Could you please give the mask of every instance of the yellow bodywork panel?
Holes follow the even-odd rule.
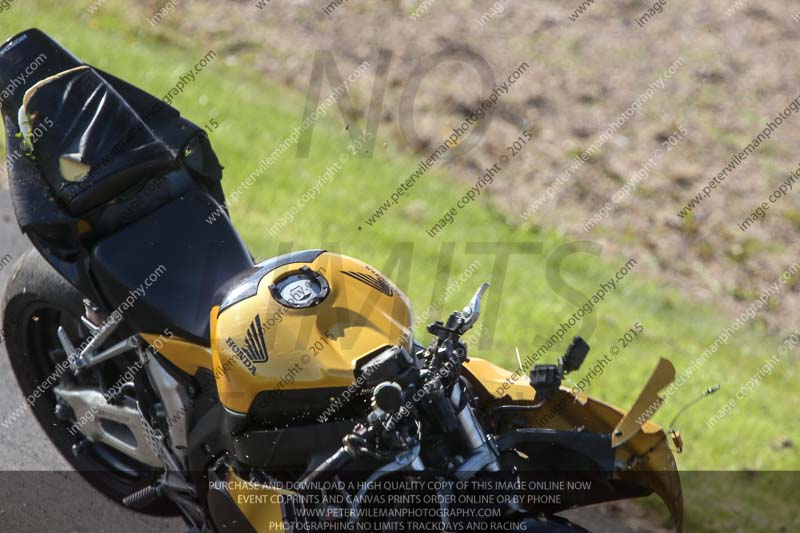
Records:
[[[277,532],[285,532],[282,502],[290,498],[297,493],[263,485],[247,482],[239,477],[230,469],[227,479],[228,492],[234,502],[247,519],[249,523],[258,533]]]
[[[528,378],[521,374],[509,372],[501,367],[483,359],[471,357],[463,366],[480,381],[483,386],[497,399],[507,396],[512,400],[529,401],[534,401],[535,391],[529,383]]]
[[[404,294],[377,270],[355,259],[325,251],[310,263],[292,263],[281,266],[265,274],[258,284],[255,294],[212,314],[212,353],[214,370],[221,402],[230,410],[243,413],[248,411],[257,394],[263,391],[317,389],[348,387],[355,382],[355,371],[358,360],[388,346],[401,345],[411,349],[411,306]],[[279,302],[271,285],[300,274],[303,267],[324,278],[329,292],[318,304],[302,308],[289,307]]]
[[[140,336],[174,365],[191,376],[194,376],[200,368],[212,370],[212,365],[211,350],[208,348],[177,337],[166,338],[160,334],[141,334]]]
[[[664,400],[657,393],[675,380],[675,368],[667,359],[661,358],[656,368],[631,408],[623,418],[618,423],[612,435],[612,446],[617,447],[625,442],[638,431],[643,422],[649,420],[662,404]]]
[[[647,420],[631,438],[616,448],[616,463],[628,470],[615,472],[615,476],[633,481],[652,490],[663,500],[680,529],[683,513],[682,491],[677,467],[666,436],[661,427]],[[612,434],[625,415],[624,411],[582,393],[576,394],[566,387],[562,387],[537,409],[524,412],[526,426],[532,428],[544,428],[560,430],[571,430],[582,427],[591,432],[601,434]],[[487,361],[471,357],[464,365],[468,375],[483,393],[489,410],[496,406],[512,404],[534,405],[535,391],[530,384],[527,376],[510,372]]]

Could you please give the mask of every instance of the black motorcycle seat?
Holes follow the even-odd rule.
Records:
[[[237,274],[253,266],[252,258],[220,205],[206,192],[192,192],[170,202],[98,243],[91,253],[91,269],[111,308],[117,308],[133,293],[136,302],[122,314],[131,326],[138,332],[162,333],[167,326],[174,335],[201,344],[209,344],[210,309],[216,304],[215,297],[218,288]],[[211,222],[207,221],[216,213],[216,218]]]

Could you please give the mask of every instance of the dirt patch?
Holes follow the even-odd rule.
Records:
[[[228,62],[254,69],[303,91],[307,91],[315,50],[331,50],[344,76],[365,60],[376,66],[379,49],[392,52],[378,141],[395,143],[426,154],[443,140],[486,95],[474,64],[444,60],[427,73],[413,103],[416,137],[405,143],[399,117],[408,118],[399,103],[415,69],[431,55],[446,50],[454,56],[473,53],[486,60],[499,83],[524,61],[531,67],[495,107],[485,136],[467,155],[451,163],[451,174],[473,182],[526,128],[534,136],[489,188],[495,204],[512,223],[551,226],[575,237],[601,241],[607,254],[632,255],[667,284],[698,300],[711,302],[730,313],[739,313],[794,261],[800,218],[800,190],[789,194],[744,233],[737,227],[800,163],[794,143],[800,133],[800,112],[788,119],[685,219],[677,216],[679,210],[800,93],[791,74],[798,71],[796,6],[784,1],[713,0],[701,3],[669,0],[661,11],[641,22],[648,6],[640,2],[595,2],[573,22],[570,17],[581,2],[480,3],[458,0],[348,1],[326,15],[324,2],[266,2],[261,10],[252,2],[216,2],[200,0],[179,9],[155,28],[168,39],[212,43]],[[800,310],[800,285],[789,284],[765,316],[770,328],[789,328]],[[355,109],[367,113],[374,76],[366,76],[351,89]],[[582,225],[617,194],[621,201],[587,233]],[[554,183],[592,145],[591,155],[561,186]],[[641,107],[598,144],[605,131],[638,100]],[[143,21],[160,7],[158,2],[143,2],[132,8]],[[530,205],[551,185],[556,195],[530,216]],[[624,198],[617,192],[645,166],[646,172]],[[659,158],[656,151],[681,129],[687,133]],[[665,70],[683,60],[659,88]],[[419,209],[418,201],[404,207]],[[438,214],[425,213],[433,222]]]

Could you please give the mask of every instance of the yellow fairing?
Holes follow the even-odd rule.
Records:
[[[266,391],[347,387],[355,382],[354,371],[359,359],[387,346],[402,345],[410,348],[412,336],[410,303],[403,293],[378,271],[358,260],[326,251],[309,263],[291,263],[278,267],[262,276],[255,294],[212,313],[211,330],[211,343],[214,372],[221,401],[230,410],[242,413],[247,412],[257,394]],[[272,286],[300,273],[303,267],[323,277],[329,291],[319,304],[303,308],[295,308],[279,303]]]
[[[464,363],[464,367],[474,376],[479,379],[484,388],[493,393],[495,397],[500,398],[507,396],[514,400],[519,400],[523,401],[528,400],[533,401],[535,392],[529,383],[527,379],[508,379],[512,374],[506,370],[488,361],[478,358],[472,357]]]
[[[247,519],[249,523],[258,533],[275,532],[285,532],[282,502],[290,500],[295,493],[267,486],[247,482],[236,475],[233,471],[229,471],[227,479],[228,492],[234,502]]]
[[[188,341],[177,337],[172,337],[166,338],[162,335],[150,334],[141,334],[140,336],[149,344],[168,360],[183,371],[192,376],[196,374],[199,369],[205,369],[212,370],[212,361],[211,352],[209,348]]]
[[[676,464],[665,434],[659,425],[647,421],[635,436],[615,450],[617,465],[625,465],[629,470],[614,473],[617,477],[634,481],[654,491],[666,505],[679,527],[682,522],[683,510],[682,491]],[[539,408],[525,413],[527,427],[568,430],[583,426],[589,432],[611,434],[626,412],[581,393],[577,394],[563,386],[557,393]],[[497,405],[512,403],[534,404],[535,391],[530,384],[527,376],[513,373],[482,359],[471,358],[464,366],[474,383],[479,385],[488,404],[488,410]]]

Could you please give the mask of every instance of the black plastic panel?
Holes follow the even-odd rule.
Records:
[[[293,466],[306,466],[310,458],[315,454],[328,456],[335,452],[341,444],[343,437],[353,430],[355,421],[339,421],[330,423],[291,427],[272,430],[251,430],[233,438],[233,451],[239,463],[260,467],[287,468]]]
[[[258,286],[263,277],[277,268],[293,263],[304,264],[311,263],[326,250],[305,250],[291,253],[272,258],[256,265],[248,270],[231,279],[221,290],[220,312],[237,303],[253,296],[257,293]]]

